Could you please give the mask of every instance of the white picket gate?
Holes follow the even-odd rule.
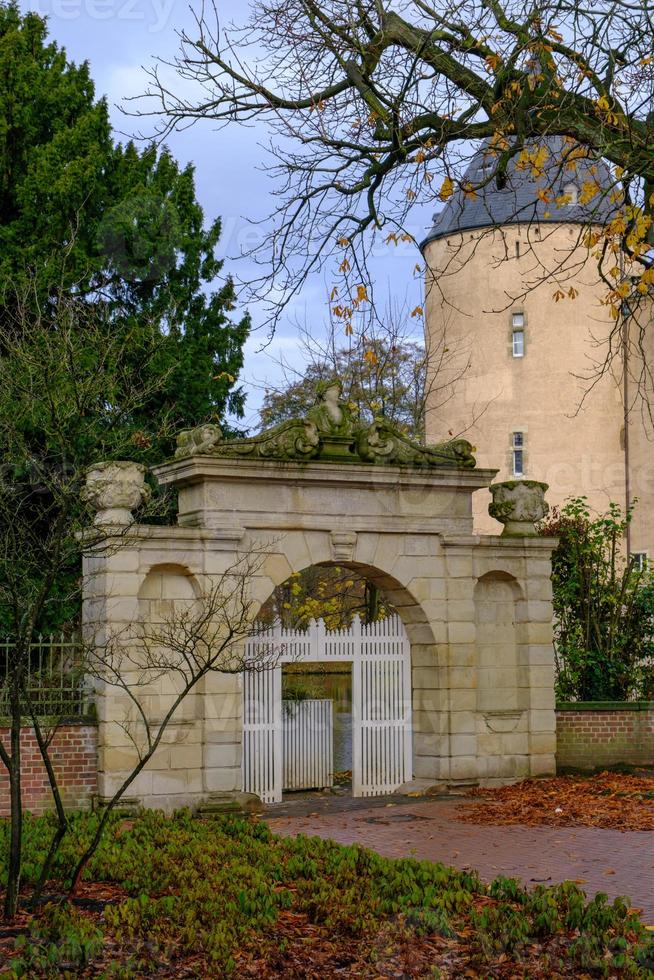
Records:
[[[265,802],[279,802],[282,798],[284,763],[281,697],[281,663],[348,662],[352,664],[353,726],[353,796],[381,795],[390,792],[412,777],[410,644],[401,620],[394,616],[364,626],[356,616],[349,630],[328,631],[323,621],[312,621],[307,631],[284,630],[279,624],[255,633],[248,641],[247,653],[255,665],[263,657],[275,657],[276,667],[244,672],[244,716],[243,784],[246,791],[256,793]]]
[[[320,789],[331,787],[333,783],[333,701],[325,699],[309,699],[302,701],[282,700],[283,735],[283,790]]]
[[[400,617],[370,623],[361,629],[359,656],[353,660],[353,796],[381,795],[392,792],[400,785],[412,777],[410,645]]]

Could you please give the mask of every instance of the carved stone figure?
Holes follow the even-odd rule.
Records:
[[[535,524],[549,512],[549,506],[544,498],[548,485],[537,481],[519,480],[495,484],[491,484],[490,489],[493,499],[488,509],[490,515],[504,525],[503,536],[537,536]]]
[[[176,436],[177,447],[174,458],[183,458],[198,454],[204,454],[221,442],[223,433],[218,425],[210,423],[206,423],[194,428],[183,430]]]
[[[307,417],[314,422],[321,435],[352,436],[354,429],[354,421],[348,405],[342,401],[342,383],[337,380],[319,382],[316,386],[316,400]]]
[[[132,511],[150,498],[150,489],[145,483],[146,468],[141,464],[128,461],[111,461],[96,464],[87,470],[86,485],[82,491],[82,497],[97,511],[94,521],[95,525],[110,525],[123,526],[133,522]]]
[[[378,418],[369,427],[361,429],[358,434],[357,444],[359,456],[366,462],[379,462],[397,465],[456,466],[474,469],[475,463],[471,444],[464,440],[455,440],[430,446],[423,446],[407,437],[383,418]]]
[[[342,386],[338,379],[317,383],[315,402],[304,419],[292,419],[281,423],[253,437],[231,440],[222,440],[218,427],[209,425],[182,432],[178,437],[177,458],[203,453],[221,457],[274,459],[282,461],[318,459],[324,461],[439,467],[474,468],[475,462],[471,444],[462,439],[425,447],[407,437],[389,421],[381,417],[371,423],[361,424],[355,420],[349,407],[342,399]]]
[[[245,457],[286,460],[297,459],[308,459],[318,455],[320,440],[317,427],[313,421],[306,420],[288,420],[254,437],[225,441],[212,448],[212,454],[224,457]]]

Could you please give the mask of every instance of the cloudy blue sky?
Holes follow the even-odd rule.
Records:
[[[66,48],[69,57],[76,62],[89,60],[98,95],[107,95],[116,133],[135,134],[138,122],[123,115],[120,106],[125,98],[143,93],[147,82],[144,70],[155,58],[172,59],[178,47],[177,30],[194,22],[186,0],[24,0],[23,7],[48,17],[51,37]],[[246,261],[238,256],[250,242],[253,230],[249,222],[264,219],[274,206],[271,178],[266,174],[267,154],[259,145],[266,140],[266,129],[237,127],[217,133],[210,124],[200,124],[172,136],[167,142],[179,161],[195,163],[198,195],[208,220],[222,215],[223,233],[221,248],[227,257],[226,269],[247,279]],[[264,330],[256,328],[248,343],[243,379],[248,396],[246,424],[254,425],[265,385],[277,386],[280,381],[279,356],[284,356],[295,367],[302,368],[302,356],[297,343],[297,320],[306,322],[318,334],[326,320],[327,290],[322,276],[310,281],[269,344]],[[421,301],[421,282],[412,275],[419,256],[412,245],[405,245],[401,249],[387,250],[373,262],[372,269],[377,293],[414,306]],[[242,21],[247,13],[247,0],[217,0],[221,19]],[[429,222],[429,211],[417,211],[409,229],[420,239]],[[250,309],[255,325],[262,322],[262,315],[255,307]]]

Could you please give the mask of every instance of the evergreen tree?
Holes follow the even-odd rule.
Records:
[[[18,319],[11,308],[14,296],[32,292],[39,304],[50,301],[53,285],[106,309],[138,333],[139,324],[158,324],[162,342],[147,365],[134,363],[134,370],[159,373],[167,381],[139,414],[140,447],[148,450],[148,462],[159,461],[171,452],[171,438],[163,436],[161,422],[165,417],[168,430],[219,418],[228,410],[239,415],[244,395],[236,384],[249,325],[248,317],[231,321],[236,296],[230,279],[220,281],[222,262],[214,256],[221,232],[219,219],[204,227],[204,216],[195,194],[193,166],[181,169],[168,151],[113,143],[106,100],[96,98],[88,64],[74,65],[56,43],[48,41],[46,20],[30,12],[22,16],[15,4],[0,7],[0,280],[3,286],[0,327],[7,332]]]
[[[236,296],[216,254],[221,222],[206,223],[195,193],[193,167],[180,168],[168,151],[113,143],[106,101],[96,99],[88,65],[71,64],[64,50],[48,39],[45,19],[31,13],[21,15],[15,4],[0,5],[0,364],[4,380],[0,408],[0,499],[11,502],[0,513],[0,540],[4,541],[0,573],[0,632],[16,633],[26,616],[32,633],[75,622],[79,608],[80,547],[72,530],[81,519],[76,506],[87,466],[102,459],[127,458],[153,465],[172,455],[175,431],[240,411],[243,395],[237,384],[249,319],[230,319]],[[45,582],[46,555],[53,533],[65,533],[70,546]],[[25,518],[22,537],[16,531],[17,514]],[[45,595],[33,616],[34,595]]]

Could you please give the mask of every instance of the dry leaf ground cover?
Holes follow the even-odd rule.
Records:
[[[627,831],[654,831],[654,774],[649,771],[637,771],[627,774],[606,771],[592,776],[562,776],[550,779],[532,779],[495,789],[474,790],[470,795],[484,798],[461,808],[460,819],[470,823],[502,825],[517,824],[528,826],[546,825],[563,827],[580,826]]]
[[[261,823],[230,818],[199,820],[184,811],[171,818],[150,811],[127,823],[115,820],[90,866],[76,903],[53,901],[35,917],[24,911],[18,921],[0,932],[0,976],[7,978],[93,977],[114,978],[317,978],[483,978],[654,977],[654,943],[637,918],[621,899],[610,904],[600,895],[589,903],[574,882],[528,892],[513,879],[498,878],[488,886],[476,874],[414,859],[387,859],[360,846],[345,846],[314,837],[280,838]],[[62,896],[76,855],[91,833],[96,817],[78,814],[58,858],[57,878],[49,884],[52,897]],[[53,827],[48,817],[27,821],[25,900]]]

